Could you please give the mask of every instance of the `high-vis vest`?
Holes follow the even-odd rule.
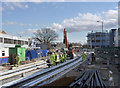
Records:
[[[59,55],[55,55],[55,62],[59,62]]]
[[[55,56],[53,53],[50,57],[51,63],[53,66],[54,62]]]
[[[17,64],[18,66],[20,62],[20,57],[18,56],[16,56]]]
[[[82,60],[86,59],[85,58],[85,53],[82,53]]]
[[[67,54],[64,54],[64,59],[66,62],[67,58]]]
[[[62,60],[64,61],[64,53],[62,56]]]
[[[60,61],[62,61],[62,54],[60,54]]]

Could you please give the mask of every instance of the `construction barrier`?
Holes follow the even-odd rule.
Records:
[[[37,58],[37,51],[35,50],[26,50],[26,60],[29,60]]]
[[[26,50],[26,60],[31,60],[32,59],[39,58],[40,56],[44,57],[47,56],[47,50]]]
[[[5,58],[0,58],[0,64],[8,63],[8,57],[3,57]]]
[[[40,58],[41,54],[40,55],[40,50],[37,50],[37,57]]]
[[[42,56],[43,57],[47,56],[47,50],[25,50],[25,48],[23,48],[20,46],[16,45],[15,47],[5,48],[1,48],[0,51],[0,64],[8,63],[13,64],[17,63],[16,62],[16,56],[19,55],[20,59],[20,61],[30,60],[33,59],[38,58]]]
[[[23,48],[19,45],[14,46],[16,47],[10,47],[9,50],[9,62],[10,64],[14,64],[15,62],[16,55],[17,57],[19,54],[20,61],[25,61],[25,48]]]
[[[48,56],[47,55],[47,50],[40,50],[40,53],[42,57]]]

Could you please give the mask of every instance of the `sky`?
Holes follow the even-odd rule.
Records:
[[[63,29],[65,28],[67,29],[68,41],[71,42],[78,42],[83,44],[87,42],[87,38],[86,37],[89,32],[94,31],[101,31],[101,21],[103,21],[104,25],[104,31],[109,30],[112,28],[117,28],[118,24],[118,2],[7,2],[7,0],[6,1],[1,3],[0,6],[0,12],[3,14],[0,14],[2,23],[0,27],[0,30],[4,30],[9,34],[19,36],[30,37],[34,36],[33,33],[38,29],[44,28],[48,27],[54,30],[58,33],[59,37],[56,41],[61,42],[63,41]],[[96,21],[100,21],[99,23]]]

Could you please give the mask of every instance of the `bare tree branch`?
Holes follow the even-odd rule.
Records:
[[[36,32],[35,34],[34,32],[35,38],[36,39],[40,42],[48,45],[49,44],[53,41],[57,39],[58,38],[58,34],[53,30],[49,28],[45,28],[40,30],[39,28]]]

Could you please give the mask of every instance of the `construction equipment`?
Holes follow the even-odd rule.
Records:
[[[67,53],[67,57],[71,57],[69,58],[72,59],[74,58],[73,51],[72,44],[68,44],[67,37],[66,28],[64,28],[64,38],[63,42],[66,46],[67,49],[62,50]]]

